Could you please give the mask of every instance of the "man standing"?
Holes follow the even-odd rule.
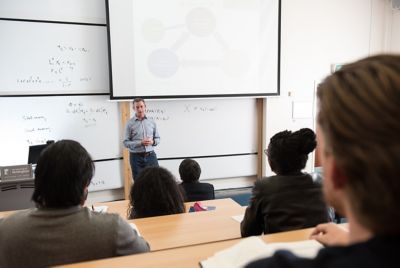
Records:
[[[145,101],[141,98],[136,98],[133,102],[133,110],[135,111],[135,115],[127,123],[125,129],[125,137],[123,143],[125,147],[129,149],[130,153],[130,163],[132,171],[133,179],[135,179],[142,169],[148,166],[159,166],[156,153],[154,151],[154,146],[158,145],[160,141],[160,137],[156,127],[156,123],[152,120],[147,118],[145,114],[146,110],[146,106]]]

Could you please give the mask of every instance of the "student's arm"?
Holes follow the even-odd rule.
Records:
[[[263,223],[262,214],[260,210],[260,203],[261,201],[259,188],[256,183],[253,189],[253,192],[252,197],[250,203],[245,212],[245,214],[242,222],[241,223],[241,235],[242,237],[246,237],[255,235],[259,235],[263,233]]]
[[[327,223],[329,224],[321,224],[317,225],[315,229],[313,231],[310,237],[312,239],[314,239],[319,242],[326,246],[344,246],[349,244],[349,232],[343,228],[336,224],[332,223]]]
[[[117,232],[116,249],[116,256],[128,255],[138,253],[146,252],[150,251],[150,247],[146,240],[137,234],[136,230],[133,229],[125,220],[118,216]]]

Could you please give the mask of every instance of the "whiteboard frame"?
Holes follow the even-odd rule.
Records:
[[[109,95],[110,89],[104,84],[104,88],[100,88],[87,90],[88,89],[74,89],[75,85],[72,89],[68,89],[62,90],[58,89],[54,91],[41,89],[36,91],[31,89],[27,91],[23,90],[14,89],[10,90],[0,90],[0,97],[20,97],[53,96],[69,96],[92,95]],[[60,25],[82,26],[93,27],[100,27],[96,29],[98,30],[105,27],[105,24],[95,23],[79,22],[59,21],[43,20],[31,19],[9,18],[0,17],[0,22],[14,22],[37,24]],[[105,55],[104,62],[107,66],[104,68],[108,69],[108,61]],[[34,86],[26,83],[25,88],[33,87]],[[105,49],[104,53],[107,53],[108,49],[106,44],[104,44]],[[107,76],[107,70],[104,70],[104,75]],[[107,34],[105,31],[104,35],[105,39]],[[28,51],[31,53],[35,53],[35,51]],[[82,67],[87,67],[86,61],[84,66]],[[95,83],[100,83],[96,79]],[[95,75],[99,76],[99,72]],[[81,31],[84,28],[78,29]],[[74,82],[76,85],[76,81],[71,81]],[[49,89],[51,86],[49,83]]]

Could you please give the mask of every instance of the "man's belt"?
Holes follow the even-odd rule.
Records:
[[[148,152],[142,152],[132,153],[134,154],[142,157],[146,157],[150,155],[150,154],[154,152],[152,151]]]

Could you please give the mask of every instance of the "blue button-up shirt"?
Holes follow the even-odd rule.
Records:
[[[125,147],[129,149],[130,152],[134,153],[149,152],[155,150],[152,148],[160,143],[160,137],[157,129],[156,124],[153,120],[149,119],[145,116],[143,120],[139,120],[135,115],[127,123],[125,129],[125,134],[123,143]],[[153,139],[153,145],[145,146],[141,143],[144,138],[148,138]]]

